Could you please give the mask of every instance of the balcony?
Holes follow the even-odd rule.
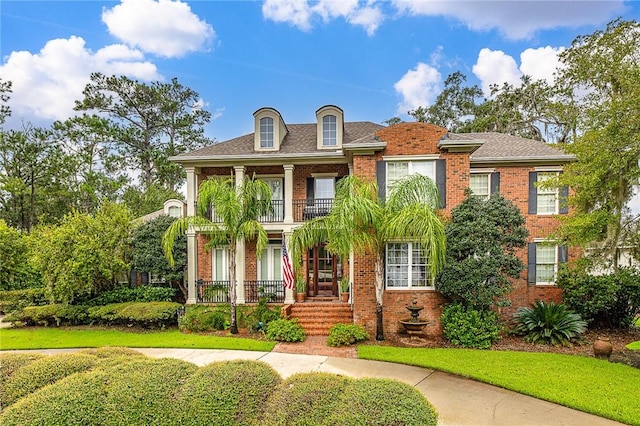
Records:
[[[295,222],[307,221],[319,217],[327,216],[331,210],[333,203],[333,198],[319,198],[314,199],[293,200],[293,217]]]

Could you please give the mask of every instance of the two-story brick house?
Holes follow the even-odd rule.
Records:
[[[530,243],[519,255],[528,268],[516,282],[510,296],[514,308],[526,305],[537,299],[559,299],[560,293],[554,285],[554,275],[559,264],[567,259],[566,248],[542,243],[558,224],[558,215],[566,213],[566,207],[560,200],[567,194],[560,190],[542,190],[535,183],[562,171],[562,166],[574,158],[542,142],[496,133],[452,134],[442,127],[421,123],[402,123],[387,127],[370,122],[345,122],[343,112],[339,107],[328,105],[316,110],[316,121],[308,124],[287,124],[277,110],[263,107],[254,113],[255,132],[171,158],[185,167],[187,174],[187,215],[195,214],[198,184],[210,176],[233,176],[237,182],[254,175],[268,183],[273,192],[273,212],[262,221],[269,234],[270,244],[265,253],[258,259],[253,241],[240,242],[237,257],[238,304],[256,302],[259,289],[275,294],[275,301],[284,303],[288,313],[301,315],[302,304],[320,322],[322,315],[339,305],[351,309],[349,318],[373,332],[375,328],[374,260],[370,256],[356,255],[348,259],[339,259],[317,246],[304,256],[303,267],[307,283],[307,303],[294,304],[293,291],[283,289],[281,277],[281,241],[306,220],[327,213],[331,206],[337,179],[350,174],[376,180],[383,197],[390,183],[409,173],[420,173],[431,177],[437,183],[445,215],[463,200],[465,189],[470,187],[477,196],[488,196],[497,190],[517,205],[525,217],[530,233]],[[424,274],[418,274],[428,261],[414,254],[411,242],[388,244],[385,259],[384,327],[386,334],[401,331],[397,321],[407,317],[406,305],[415,299],[425,307],[421,315],[435,322],[426,331],[431,334],[440,333],[439,317],[444,300]],[[216,293],[223,299],[211,298],[205,287],[218,285],[223,288],[228,279],[228,253],[223,247],[207,253],[203,248],[206,237],[194,231],[188,233],[188,303],[223,301],[225,292]],[[337,302],[339,278],[347,275],[353,284],[349,305]]]

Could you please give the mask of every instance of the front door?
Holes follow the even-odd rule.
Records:
[[[338,257],[330,253],[325,249],[324,245],[319,245],[309,250],[308,265],[308,280],[309,286],[308,290],[309,296],[337,296],[337,280],[338,282],[337,274],[340,269]]]

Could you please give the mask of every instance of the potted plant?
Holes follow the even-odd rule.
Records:
[[[304,302],[306,295],[306,284],[307,286],[306,280],[303,278],[305,277],[297,276],[295,278],[295,287],[296,293],[295,298],[296,302]]]
[[[350,283],[348,277],[344,277],[339,281],[339,285],[341,294],[341,298],[342,302],[348,302],[350,293],[349,292]]]

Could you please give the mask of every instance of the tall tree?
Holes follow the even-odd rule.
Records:
[[[477,85],[467,86],[462,85],[466,82],[467,77],[458,70],[448,76],[445,82],[444,89],[437,97],[433,105],[426,107],[421,106],[407,113],[416,119],[416,121],[434,124],[445,128],[453,132],[457,132],[464,127],[466,121],[472,116],[476,114],[476,109],[478,105],[478,101],[482,99],[482,91]]]
[[[578,119],[578,136],[574,142],[566,147],[567,151],[576,155],[577,161],[566,166],[565,171],[560,177],[560,183],[571,186],[574,190],[569,200],[575,208],[575,212],[564,225],[561,231],[564,238],[576,244],[596,242],[602,253],[616,264],[618,248],[625,230],[625,218],[628,213],[627,206],[640,176],[640,65],[640,22],[616,20],[607,25],[606,29],[576,38],[570,47],[559,56],[563,65],[559,78],[559,85],[566,90],[573,90],[576,99],[575,114]]]
[[[207,140],[204,136],[204,126],[210,119],[210,113],[202,109],[199,95],[194,91],[181,85],[175,78],[169,83],[154,82],[148,85],[122,76],[106,76],[100,73],[92,73],[90,82],[83,91],[84,99],[76,102],[75,109],[79,111],[94,111],[106,115],[109,121],[109,130],[113,146],[127,161],[129,167],[139,172],[141,184],[146,188],[155,183],[160,184],[172,190],[178,188],[184,180],[183,169],[167,161],[167,157],[191,150],[203,145]]]
[[[334,202],[329,215],[311,220],[295,230],[291,241],[293,257],[297,258],[316,244],[326,242],[328,251],[345,258],[352,252],[359,253],[372,253],[375,257],[376,331],[376,340],[383,340],[384,251],[387,243],[391,241],[405,241],[418,242],[425,257],[429,260],[430,276],[434,278],[444,262],[445,248],[445,237],[444,226],[435,212],[440,201],[435,183],[427,177],[419,175],[412,175],[395,182],[386,201],[378,198],[377,185],[373,182],[365,182],[354,176],[347,176],[338,182]]]
[[[12,81],[5,81],[1,79],[0,80],[0,124],[3,124],[6,118],[11,115],[10,107],[6,104],[10,98],[10,94],[12,91]]]
[[[238,188],[233,178],[223,180],[215,178],[206,180],[200,185],[197,204],[198,208],[198,215],[178,219],[169,226],[162,238],[164,252],[171,266],[174,266],[173,248],[178,238],[191,228],[195,229],[208,236],[209,240],[204,249],[210,249],[216,247],[229,247],[229,272],[230,284],[229,295],[231,307],[231,323],[230,330],[233,335],[238,333],[236,314],[237,299],[236,294],[236,263],[237,243],[241,240],[256,240],[256,252],[259,257],[264,251],[268,243],[267,233],[259,221],[260,217],[268,214],[271,208],[271,188],[264,182],[255,178],[245,179]],[[215,222],[206,214],[211,206],[215,212]]]

